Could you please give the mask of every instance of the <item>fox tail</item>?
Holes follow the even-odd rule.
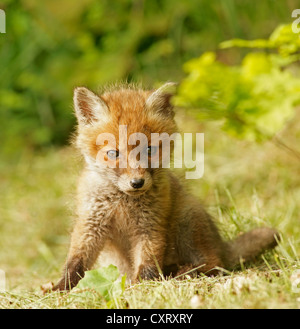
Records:
[[[272,228],[266,227],[260,227],[262,228],[257,228],[243,234],[242,234],[232,241],[228,242],[228,253],[227,262],[228,268],[232,269],[237,266],[241,264],[241,262],[247,262],[252,260],[259,255],[265,251],[273,248],[277,245],[280,238],[278,231]]]

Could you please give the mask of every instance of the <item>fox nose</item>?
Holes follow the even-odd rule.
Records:
[[[137,179],[138,178],[134,178],[130,181],[130,185],[134,188],[141,188],[144,184],[145,180],[141,178]]]

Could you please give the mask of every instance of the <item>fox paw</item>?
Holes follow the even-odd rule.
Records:
[[[159,274],[158,269],[154,266],[141,265],[138,273],[137,278],[141,280],[154,280],[158,278],[159,278]]]
[[[40,287],[42,291],[42,292],[44,295],[51,292],[52,291],[53,291],[54,284],[53,282],[49,282],[47,283],[40,286]]]

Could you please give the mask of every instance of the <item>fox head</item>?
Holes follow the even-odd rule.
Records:
[[[161,165],[164,160],[162,152],[163,136],[169,136],[177,132],[177,128],[174,118],[173,108],[170,102],[172,94],[168,91],[174,84],[168,83],[153,91],[147,91],[128,86],[123,87],[98,95],[84,87],[77,87],[74,91],[74,107],[78,125],[76,144],[82,153],[89,168],[101,174],[108,183],[113,185],[119,190],[129,195],[140,195],[152,188],[162,170]]]

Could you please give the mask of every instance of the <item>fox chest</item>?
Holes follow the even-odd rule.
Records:
[[[107,230],[104,245],[99,255],[97,262],[97,266],[107,266],[111,264],[117,266],[121,274],[126,273],[129,280],[135,277],[143,258],[143,245],[148,234],[157,224],[161,219],[160,215],[145,205],[141,206],[133,206],[129,204],[120,203],[113,211],[107,224]]]
[[[128,278],[133,277],[136,270],[134,265],[136,261],[135,260],[136,249],[142,237],[142,230],[140,224],[144,214],[132,207],[125,207],[122,203],[115,207],[113,212],[107,214],[110,216],[106,218],[106,230],[104,246],[100,252],[97,262],[97,266],[107,266],[111,264],[117,266],[121,274],[127,273]]]

